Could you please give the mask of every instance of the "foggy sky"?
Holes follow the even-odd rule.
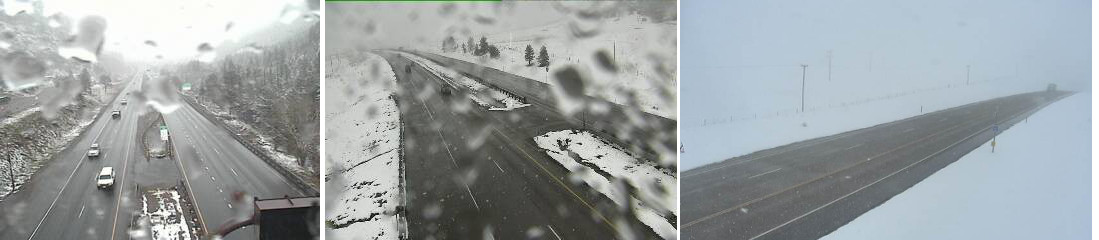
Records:
[[[454,29],[454,34],[458,40],[466,39],[464,28],[476,39],[482,35],[531,28],[566,20],[570,15],[562,12],[560,6],[583,8],[593,4],[605,5],[605,3],[579,2],[532,2],[474,3],[453,4],[427,3],[326,3],[326,51],[335,52],[352,48],[367,49],[379,49],[403,47],[437,47],[448,32],[448,28]]]
[[[806,80],[810,86],[827,84],[828,52],[833,54],[833,81],[874,82],[882,84],[866,89],[849,89],[852,93],[824,93],[808,91],[808,102],[829,100],[810,97],[859,94],[864,97],[887,94],[898,89],[923,88],[948,84],[963,84],[966,80],[966,65],[972,65],[971,78],[975,81],[988,81],[982,87],[1012,81],[1035,85],[1032,91],[1040,91],[1048,83],[1057,83],[1062,90],[1091,92],[1091,2],[1083,0],[1035,1],[1031,0],[925,1],[862,1],[850,0],[828,1],[727,1],[703,0],[681,2],[681,125],[695,127],[706,118],[771,112],[780,107],[787,109],[797,108],[802,63],[809,65]],[[682,137],[689,152],[692,143],[706,139],[693,139],[686,130]],[[891,86],[879,94],[873,87]],[[705,162],[717,159],[693,159]]]

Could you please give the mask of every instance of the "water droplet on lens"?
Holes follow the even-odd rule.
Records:
[[[58,54],[67,59],[72,59],[84,62],[96,62],[98,55],[102,49],[104,41],[104,33],[107,27],[105,18],[98,16],[88,16],[81,19],[76,34],[65,40],[63,46],[58,48]]]
[[[216,54],[213,47],[208,43],[202,43],[197,47],[198,55],[197,57],[199,61],[209,63],[213,62],[216,57]]]
[[[0,62],[0,69],[2,78],[6,88],[13,91],[16,91],[36,86],[42,82],[46,69],[45,63],[26,52],[21,51],[17,51],[7,54]]]

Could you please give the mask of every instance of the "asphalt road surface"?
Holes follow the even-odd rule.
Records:
[[[411,239],[424,239],[430,236],[443,239],[480,239],[487,233],[498,239],[525,239],[531,236],[547,239],[617,239],[617,231],[632,232],[645,238],[657,238],[654,233],[635,219],[624,216],[613,202],[590,188],[569,179],[568,172],[534,144],[533,137],[551,131],[578,128],[547,106],[538,104],[511,111],[488,111],[472,103],[459,91],[443,95],[439,89],[443,81],[415,63],[410,72],[406,72],[410,60],[393,53],[380,53],[390,64],[396,75],[399,88],[397,99],[403,123],[405,181],[408,211]]]
[[[991,151],[985,144],[998,133],[993,128],[1003,131],[1046,105],[1069,94],[1064,92],[1036,92],[993,99],[826,137],[808,140],[758,152],[693,169],[682,173],[682,238],[687,239],[814,239],[822,237],[905,190],[973,150]]]
[[[119,105],[120,98],[116,98],[102,111],[122,110],[121,118],[112,119],[109,113],[101,114],[87,130],[34,175],[21,191],[10,195],[0,203],[0,212],[5,221],[0,226],[0,239],[92,239],[125,238],[131,215],[134,198],[125,196],[134,196],[133,181],[127,177],[128,163],[143,157],[138,141],[137,115],[132,105]],[[110,189],[97,189],[94,180],[100,169],[107,166],[116,168],[116,185]],[[93,159],[86,158],[86,152],[92,143],[100,143],[101,157]],[[123,92],[128,92],[137,88],[137,81],[129,81]],[[121,211],[119,205],[125,206]]]
[[[271,166],[250,151],[223,129],[198,113],[191,105],[181,101],[181,107],[170,114],[163,115],[172,139],[171,143],[177,154],[184,176],[188,180],[184,183],[192,191],[193,201],[197,203],[204,228],[211,232],[215,231],[228,222],[237,222],[251,216],[253,210],[250,199],[255,196],[264,199],[284,197],[302,197],[306,194],[299,189]],[[225,239],[258,239],[258,232],[253,225],[230,233]],[[237,202],[233,200],[233,192],[246,192],[246,202]],[[307,224],[303,219],[302,224]]]
[[[82,135],[77,138],[34,175],[24,189],[9,196],[0,203],[0,213],[4,222],[0,225],[0,239],[129,239],[130,223],[141,205],[136,190],[138,185],[182,181],[181,176],[187,176],[184,182],[192,191],[192,202],[198,205],[202,226],[211,231],[233,218],[252,212],[250,202],[238,203],[231,201],[232,193],[238,191],[262,198],[290,197],[302,196],[301,191],[216,125],[204,118],[186,103],[180,101],[181,107],[165,117],[179,161],[171,164],[159,164],[146,159],[141,146],[139,134],[145,126],[139,126],[138,117],[144,105],[132,102],[128,105],[120,105],[120,97],[113,100],[103,111],[121,109],[122,117],[112,119],[109,113],[100,115]],[[94,180],[100,169],[108,166],[115,168],[116,180],[114,187],[109,189],[97,189]],[[225,239],[256,239],[258,235],[253,226],[232,233]],[[99,143],[103,152],[99,158],[89,159],[84,155],[91,143]],[[140,80],[130,81],[123,92],[127,93],[138,90]]]

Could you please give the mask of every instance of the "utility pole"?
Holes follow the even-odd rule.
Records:
[[[972,66],[968,65],[966,66],[967,68],[967,79],[966,84],[968,85],[970,81],[970,67]]]
[[[805,83],[806,70],[808,66],[809,65],[803,64],[801,66],[803,69],[802,88],[801,110],[801,112],[804,112],[805,108],[804,109]]]
[[[832,78],[832,52],[830,49],[828,52],[828,81],[830,82]]]

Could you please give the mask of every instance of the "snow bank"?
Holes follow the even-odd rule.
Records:
[[[150,199],[150,194],[146,194],[142,196],[142,216],[148,220],[150,225],[151,239],[177,239],[181,240],[192,239],[191,227],[188,225],[181,206],[180,194],[174,190],[158,189],[151,192],[154,199]],[[153,202],[152,206],[149,202]]]
[[[622,206],[632,203],[632,208],[640,221],[648,226],[665,239],[674,239],[677,233],[676,226],[665,218],[678,212],[677,195],[677,181],[672,174],[656,168],[652,162],[639,160],[622,149],[586,131],[564,130],[547,133],[533,138],[538,146],[544,149],[549,156],[571,171],[570,178],[574,181],[582,181]],[[613,183],[611,179],[622,179],[638,189],[632,196],[626,189]]]
[[[1091,97],[1089,93],[1079,93],[1051,104],[998,136],[996,153],[992,153],[988,143],[837,230],[823,239],[1088,239],[1091,235],[1091,111]]]
[[[732,99],[716,99],[704,104],[695,104],[714,107],[705,111],[695,111],[681,123],[681,128],[685,153],[681,153],[681,169],[689,169],[762,150],[809,139],[837,134],[980,101],[1027,92],[1045,90],[1045,85],[1001,78],[995,82],[985,81],[975,81],[969,85],[948,82],[939,84],[911,83],[894,87],[895,82],[869,78],[839,80],[829,83],[819,83],[806,87],[814,90],[807,91],[806,111],[799,114],[800,95],[788,95],[780,89],[795,89],[800,94],[800,82],[788,81],[737,81],[744,86],[732,88],[728,96]],[[726,106],[734,111],[725,111]]]
[[[486,36],[487,42],[500,48],[500,58],[495,59],[461,52],[440,52],[439,48],[421,49],[460,60],[478,64],[555,86],[549,75],[557,70],[570,66],[576,67],[590,74],[588,94],[625,106],[631,106],[631,99],[635,99],[643,111],[670,119],[676,119],[676,56],[677,52],[676,31],[676,22],[654,23],[634,14],[604,20],[594,30],[599,34],[583,39],[575,39],[571,37],[577,29],[569,22],[578,20],[567,19],[540,27],[491,34]],[[523,55],[527,45],[533,47],[536,57],[542,45],[546,47],[550,61],[549,71],[544,67],[537,67],[537,61],[529,66]],[[603,54],[613,62],[618,71],[603,70],[597,56]],[[474,40],[479,41],[479,34]]]
[[[487,86],[478,81],[458,72],[443,66],[439,65],[434,62],[412,54],[404,53],[399,53],[403,56],[426,68],[435,75],[451,83],[471,90],[474,94],[468,95],[471,100],[482,106],[495,111],[507,111],[525,107],[530,105],[502,90]]]
[[[374,54],[366,53],[363,59],[350,60],[361,56],[336,56],[329,59],[326,70],[325,122],[331,131],[326,132],[326,192],[326,220],[328,224],[327,236],[334,239],[397,239],[399,234],[396,207],[401,204],[400,179],[400,138],[401,126],[398,109],[393,97],[396,85],[394,73],[386,60]]]

